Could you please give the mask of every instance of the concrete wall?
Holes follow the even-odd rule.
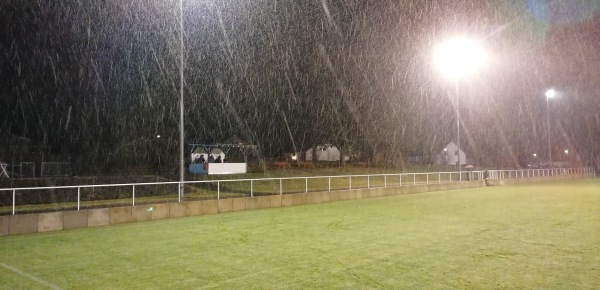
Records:
[[[11,216],[0,216],[0,236],[4,236],[9,235],[9,217]]]
[[[482,181],[474,181],[470,182],[437,184],[380,188],[343,190],[328,192],[317,192],[277,195],[183,202],[179,203],[169,203],[83,210],[6,216],[0,216],[0,236],[74,229],[163,219],[204,215],[287,206],[295,206],[339,201],[346,200],[387,196],[478,187],[486,186]],[[493,180],[494,185],[514,184],[550,180],[571,179],[585,177],[589,175],[568,175],[564,176],[558,176],[512,179]]]

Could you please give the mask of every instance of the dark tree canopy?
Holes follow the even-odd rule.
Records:
[[[190,1],[183,1],[184,45],[184,89],[186,142],[218,143],[236,135],[250,144],[258,144],[265,157],[280,157],[286,152],[306,150],[319,143],[334,143],[348,152],[384,152],[388,159],[417,154],[429,158],[455,137],[454,83],[442,79],[431,66],[432,47],[450,35],[467,34],[484,41],[494,61],[476,76],[459,84],[463,145],[477,163],[501,166],[524,166],[533,153],[547,154],[547,138],[545,90],[554,86],[563,96],[551,102],[553,151],[568,148],[588,163],[600,156],[600,101],[598,97],[600,21],[595,0],[569,9],[535,1],[511,4],[500,1],[292,1]],[[172,173],[177,171],[179,148],[179,55],[179,1],[85,1],[77,0],[31,1],[8,1],[0,3],[0,119],[1,159],[11,160],[10,140],[26,137],[31,145],[44,146],[52,154],[98,165],[97,170],[162,166]]]

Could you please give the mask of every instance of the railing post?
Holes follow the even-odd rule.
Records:
[[[402,186],[402,174],[399,174],[399,186]]]
[[[387,188],[387,175],[384,175],[384,187]]]
[[[182,201],[181,200],[181,192],[182,186],[181,182],[178,182],[178,202]]]
[[[351,191],[352,187],[352,176],[349,176],[349,188]]]
[[[370,188],[370,175],[368,175],[367,178],[367,188]]]
[[[77,190],[77,210],[80,210],[80,191],[81,187],[78,187]]]
[[[450,177],[452,177],[452,173],[449,172],[448,174],[449,176],[449,182],[452,182],[452,178]]]
[[[253,180],[250,180],[251,184],[250,185],[251,188],[250,189],[251,195],[249,196],[253,197]]]
[[[280,183],[280,195],[282,195],[282,179],[281,178],[279,179]]]
[[[305,193],[308,193],[308,179],[306,176],[305,181]]]
[[[12,215],[15,215],[16,199],[16,191],[17,190],[13,189],[12,200]]]
[[[328,177],[328,191],[331,191],[331,177]]]
[[[438,173],[438,184],[441,184],[441,173]]]
[[[429,184],[429,173],[426,173],[426,184]]]
[[[135,206],[135,184],[133,184],[132,187],[132,206]]]
[[[220,181],[217,181],[217,198],[219,201],[220,197]]]
[[[417,174],[413,173],[413,186],[416,185],[416,175]]]

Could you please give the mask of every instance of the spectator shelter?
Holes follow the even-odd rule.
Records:
[[[190,148],[190,157],[189,172],[193,174],[233,174],[246,173],[248,156],[255,153],[258,149],[258,145],[234,144],[188,144]],[[240,160],[235,160],[235,158],[229,158],[235,156],[234,151],[238,153],[238,157],[241,154]]]

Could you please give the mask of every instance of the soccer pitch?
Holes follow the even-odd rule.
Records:
[[[600,179],[584,179],[571,181],[467,189],[394,196],[175,219],[28,235],[0,237],[0,289],[305,289],[309,288],[330,289],[447,289],[451,288],[486,289],[600,289]]]

